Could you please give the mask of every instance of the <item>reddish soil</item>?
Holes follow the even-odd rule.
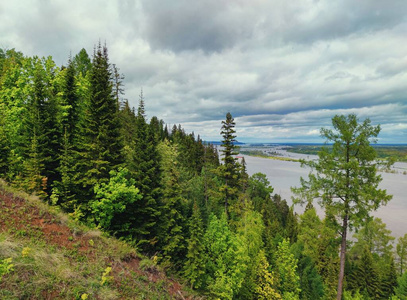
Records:
[[[4,231],[16,235],[24,235],[29,231],[30,235],[34,234],[43,240],[49,245],[61,249],[77,250],[79,254],[86,255],[91,263],[94,254],[90,245],[91,238],[85,234],[74,232],[67,226],[61,223],[57,217],[48,212],[44,212],[34,205],[22,198],[17,197],[10,193],[0,190],[0,232]],[[132,256],[118,262],[116,261],[112,262],[112,275],[119,290],[120,290],[120,283],[124,276],[130,276],[135,273],[141,276],[145,276],[151,282],[159,282],[165,281],[166,289],[174,299],[193,299],[189,297],[183,296],[182,287],[179,283],[167,278],[164,273],[154,268],[152,269],[141,270],[139,266],[140,258]],[[47,291],[43,293],[44,299],[54,299],[57,294],[57,291]]]

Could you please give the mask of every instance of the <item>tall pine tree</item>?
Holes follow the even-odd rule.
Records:
[[[149,124],[146,122],[143,93],[141,92],[138,110],[135,122],[135,134],[134,154],[130,166],[130,170],[133,174],[133,177],[136,181],[136,185],[143,197],[139,207],[139,216],[138,223],[135,225],[138,231],[133,237],[142,248],[146,251],[153,251],[158,240],[157,223],[160,213],[161,182],[160,157],[157,148],[157,142]]]
[[[222,149],[221,151],[223,155],[222,159],[223,163],[220,167],[220,172],[224,182],[220,190],[224,193],[224,200],[225,210],[228,215],[230,202],[237,199],[238,195],[238,187],[239,169],[236,157],[234,156],[238,154],[237,150],[235,130],[235,123],[232,116],[229,111],[226,115],[226,120],[222,122],[222,128],[221,133],[223,137],[222,144]]]
[[[109,172],[119,166],[122,162],[122,143],[120,135],[120,123],[118,119],[118,107],[113,95],[113,87],[107,49],[106,46],[102,47],[99,42],[98,46],[95,50],[90,73],[90,83],[89,98],[86,107],[85,115],[82,124],[82,139],[79,143],[80,151],[80,158],[78,167],[81,172],[80,177],[76,179],[81,183],[85,193],[82,200],[89,199],[93,192],[93,187],[96,183],[107,182],[109,178]]]

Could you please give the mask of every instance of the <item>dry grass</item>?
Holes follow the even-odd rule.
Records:
[[[108,237],[99,230],[88,228],[74,221],[55,207],[50,207],[35,196],[30,196],[21,192],[16,192],[0,180],[0,249],[0,264],[4,258],[12,258],[14,269],[8,274],[4,275],[0,283],[0,299],[79,299],[83,294],[87,294],[89,299],[191,299],[178,283],[167,278],[152,261],[143,257],[143,264],[149,265],[149,268],[140,268],[140,257],[134,248],[124,242]],[[103,273],[107,267],[112,267],[112,281],[102,285],[101,280]]]

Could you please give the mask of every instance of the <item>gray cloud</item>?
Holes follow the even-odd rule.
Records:
[[[330,119],[336,114],[357,113],[361,119],[369,117],[376,124],[382,124],[381,142],[407,142],[407,86],[407,20],[405,14],[407,3],[403,0],[395,0],[390,4],[380,0],[287,1],[283,0],[265,1],[260,0],[218,1],[211,0],[198,2],[182,1],[135,0],[115,1],[102,0],[94,1],[30,1],[0,1],[0,25],[1,47],[16,48],[27,55],[53,56],[59,66],[66,62],[70,51],[74,54],[84,47],[91,55],[94,45],[100,40],[108,45],[111,62],[116,64],[125,75],[126,98],[136,107],[140,88],[144,90],[148,116],[156,115],[171,124],[179,124],[209,140],[219,139],[221,122],[228,110],[236,118],[239,140],[296,141],[319,141],[319,127],[330,126]]]

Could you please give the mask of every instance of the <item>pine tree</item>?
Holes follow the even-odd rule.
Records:
[[[73,62],[75,69],[78,74],[83,77],[86,77],[87,73],[92,69],[92,62],[89,56],[84,48],[82,48],[79,53],[74,56]]]
[[[1,102],[0,104],[0,177],[5,177],[5,176],[8,172],[8,164],[10,152],[10,147],[8,139],[6,132],[5,121],[4,123],[5,108],[2,108]]]
[[[124,95],[123,81],[125,77],[124,76],[124,75],[119,73],[119,69],[120,70],[114,63],[112,66],[113,86],[113,92],[114,98],[119,108],[124,104],[122,99],[121,98],[122,95]]]
[[[349,277],[348,284],[349,288],[354,291],[360,290],[362,294],[365,294],[372,299],[381,299],[381,292],[380,288],[379,275],[373,261],[372,254],[366,246],[359,261],[357,262],[356,267]]]
[[[394,259],[391,257],[389,262],[386,263],[384,271],[380,276],[380,286],[381,294],[384,299],[388,299],[393,295],[394,295],[395,288],[397,288],[397,275],[396,268],[394,263]]]
[[[62,87],[61,105],[63,110],[63,115],[61,120],[63,133],[67,135],[68,141],[71,146],[73,146],[74,141],[78,133],[78,129],[80,112],[80,107],[79,98],[76,89],[75,69],[73,61],[69,58],[67,67],[65,71]]]
[[[76,194],[78,189],[80,190],[75,181],[75,174],[77,171],[75,168],[75,163],[78,158],[77,156],[79,136],[79,126],[81,110],[79,101],[80,101],[77,91],[76,86],[75,69],[74,64],[69,57],[67,68],[63,71],[63,79],[61,87],[61,106],[62,114],[61,119],[62,141],[61,150],[59,158],[60,165],[57,169],[59,174],[59,180],[54,183],[53,196],[53,202],[62,206],[66,211],[73,212],[76,202]]]
[[[193,213],[189,223],[190,225],[189,229],[190,233],[190,236],[187,242],[188,244],[188,251],[186,257],[187,259],[184,265],[184,275],[190,283],[192,288],[199,289],[205,286],[205,262],[206,260],[205,255],[205,251],[203,243],[203,238],[204,234],[202,220],[200,214],[200,210],[195,201],[194,203],[193,208]]]
[[[224,299],[231,299],[238,294],[244,279],[247,268],[248,256],[243,240],[237,235],[233,234],[227,223],[226,214],[222,215],[221,220],[212,214],[209,219],[209,224],[206,232],[204,238],[205,249],[207,254],[207,259],[205,263],[208,283],[208,289],[213,297]]]
[[[162,158],[161,162],[162,166],[162,203],[160,223],[160,243],[162,251],[163,260],[163,264],[167,265],[176,270],[180,269],[186,253],[185,231],[184,206],[187,200],[182,197],[179,181],[180,174],[177,168],[177,160],[178,154],[174,146],[170,145],[168,141],[164,141],[157,147]]]
[[[258,257],[259,261],[258,265],[256,269],[256,276],[255,281],[256,285],[253,292],[254,292],[256,299],[267,300],[278,300],[282,299],[281,295],[278,292],[276,288],[277,283],[274,275],[269,272],[269,264],[267,260],[263,251],[261,251]]]
[[[224,200],[225,210],[228,215],[229,211],[229,207],[230,203],[237,199],[238,195],[238,189],[239,169],[238,165],[234,156],[238,154],[237,150],[237,146],[235,146],[236,139],[235,123],[232,115],[228,112],[226,115],[226,120],[222,122],[222,128],[221,133],[223,137],[222,144],[222,149],[221,151],[223,155],[222,159],[223,163],[220,167],[220,173],[224,181],[224,183],[221,188],[221,190],[224,194]]]
[[[276,272],[279,278],[279,291],[285,300],[285,294],[296,296],[298,296],[301,291],[300,286],[300,278],[297,272],[298,265],[298,261],[290,251],[289,246],[289,240],[285,239],[279,243],[276,255]]]
[[[406,233],[403,237],[399,237],[398,242],[396,247],[396,251],[398,258],[399,266],[399,270],[400,274],[403,274],[405,270],[404,268],[406,263],[407,257],[407,235]]]
[[[318,153],[319,160],[304,162],[317,172],[309,175],[309,181],[301,180],[302,187],[292,190],[301,197],[295,199],[295,203],[303,203],[311,201],[315,198],[320,199],[319,204],[329,213],[342,220],[341,231],[340,267],[338,277],[337,300],[342,300],[347,237],[348,226],[358,226],[364,218],[368,216],[370,212],[375,210],[381,205],[385,205],[391,198],[386,192],[378,187],[382,178],[377,173],[378,164],[377,153],[370,143],[375,142],[380,130],[380,126],[372,126],[370,120],[366,119],[363,123],[359,123],[356,115],[352,114],[347,116],[335,116],[332,120],[334,130],[321,128],[321,133],[333,146],[329,150],[326,146]]]
[[[407,272],[405,272],[397,279],[398,284],[397,288],[395,290],[396,296],[400,298],[402,300],[407,300]]]
[[[90,76],[90,83],[89,98],[81,128],[82,138],[79,142],[79,149],[80,158],[77,167],[81,174],[81,178],[78,178],[84,189],[84,194],[81,199],[87,201],[92,197],[93,191],[93,187],[96,183],[107,182],[110,171],[118,167],[122,162],[122,143],[120,135],[120,123],[118,119],[118,108],[114,99],[112,89],[111,75],[108,57],[107,48],[103,47],[99,44],[94,54]]]
[[[144,99],[142,92],[141,93],[135,124],[134,147],[134,155],[129,168],[136,182],[135,184],[143,196],[139,206],[138,221],[135,225],[138,231],[133,237],[142,248],[146,251],[153,251],[158,239],[158,227],[156,225],[160,215],[161,182],[160,157],[157,148],[156,140],[150,126],[147,124],[145,116]]]

